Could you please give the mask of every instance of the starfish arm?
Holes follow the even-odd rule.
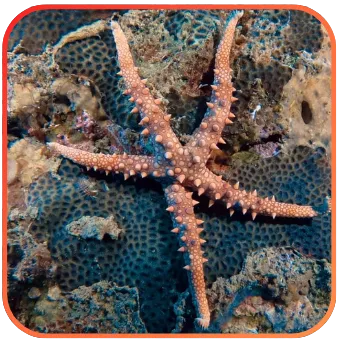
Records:
[[[92,153],[52,142],[47,144],[49,148],[62,156],[71,160],[78,164],[91,168],[95,170],[106,171],[106,173],[114,171],[117,173],[123,173],[126,179],[131,175],[139,174],[143,177],[151,174],[156,177],[163,176],[166,174],[163,168],[154,165],[154,158],[151,156],[127,155],[128,154],[119,155],[115,154],[109,155],[98,153]]]
[[[199,187],[190,186],[197,191],[199,195],[206,194],[211,200],[210,206],[215,200],[220,200],[226,204],[227,208],[238,206],[242,208],[243,214],[251,212],[253,220],[258,215],[256,214],[271,216],[274,218],[277,216],[281,217],[302,218],[310,218],[316,216],[317,212],[314,211],[311,206],[306,206],[277,202],[273,196],[270,200],[268,197],[264,198],[258,197],[257,191],[249,192],[239,189],[239,183],[233,185],[223,180],[221,176],[216,175],[207,169],[205,169],[204,176],[204,180],[200,183]],[[233,210],[230,211],[233,215]]]
[[[181,146],[181,145],[170,125],[170,115],[165,115],[160,106],[160,99],[155,99],[151,94],[145,83],[147,81],[141,79],[135,66],[128,44],[128,42],[120,26],[117,22],[112,21],[111,26],[116,44],[120,68],[120,72],[118,74],[123,76],[127,88],[124,94],[128,94],[131,96],[130,101],[135,102],[136,106],[132,111],[132,113],[140,112],[142,119],[140,124],[146,127],[141,134],[152,136],[155,142],[155,153],[157,157],[157,161],[160,162],[164,159],[164,154],[168,153],[170,157],[173,151],[173,150]]]
[[[214,83],[212,86],[212,92],[211,101],[207,103],[208,108],[204,117],[200,125],[193,134],[193,137],[187,146],[198,151],[202,161],[206,162],[212,149],[217,149],[217,143],[225,143],[221,136],[222,131],[225,125],[233,122],[229,119],[234,117],[233,113],[230,112],[231,103],[238,100],[231,95],[235,90],[232,85],[231,79],[232,79],[229,61],[230,53],[236,25],[239,19],[242,15],[242,11],[235,11],[230,14],[226,26],[222,39],[217,50],[215,64],[215,74]]]
[[[174,226],[171,232],[178,234],[179,236],[182,247],[180,247],[178,251],[183,252],[185,257],[186,266],[184,267],[188,272],[193,299],[199,316],[197,319],[198,323],[204,328],[208,328],[210,321],[210,312],[206,296],[203,267],[203,263],[207,261],[202,255],[201,246],[205,241],[198,236],[203,229],[197,226],[203,222],[195,218],[194,207],[195,202],[192,198],[192,193],[185,190],[186,189],[177,183],[166,188],[165,191],[166,198],[169,206],[167,210],[171,212]]]
[[[222,200],[225,202],[228,207],[238,204],[242,209],[243,214],[250,212],[254,221],[257,214],[271,216],[275,218],[276,216],[280,217],[297,218],[310,218],[314,217],[318,214],[311,206],[307,206],[285,203],[276,201],[274,195],[270,200],[268,197],[264,198],[258,197],[256,191],[251,192],[247,192],[238,188],[238,183],[233,186],[228,183],[225,183],[225,193]]]

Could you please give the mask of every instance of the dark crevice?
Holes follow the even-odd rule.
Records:
[[[67,96],[65,95],[55,95],[53,100],[55,104],[64,104],[69,107],[70,105],[71,107],[71,102]]]
[[[301,116],[305,124],[309,124],[311,122],[313,118],[313,114],[308,102],[306,101],[302,101],[301,108]]]
[[[267,137],[268,138],[263,138],[258,142],[248,143],[241,146],[240,151],[249,151],[252,147],[256,145],[265,144],[269,142],[280,143],[282,142],[282,135],[280,134],[274,134]]]

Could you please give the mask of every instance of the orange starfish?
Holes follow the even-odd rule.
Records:
[[[205,166],[212,150],[217,149],[217,143],[225,143],[221,136],[224,125],[232,123],[231,118],[235,117],[230,111],[231,104],[237,99],[231,95],[235,90],[232,85],[229,57],[237,22],[242,15],[241,11],[235,11],[230,14],[223,37],[216,54],[214,83],[212,87],[212,94],[211,101],[207,103],[208,108],[204,118],[188,143],[183,147],[170,126],[170,115],[166,115],[161,108],[161,99],[154,99],[146,85],[146,80],[139,77],[138,70],[134,64],[127,40],[118,23],[112,21],[111,25],[118,52],[119,65],[121,70],[118,74],[124,78],[126,85],[125,95],[130,95],[130,101],[135,103],[132,113],[140,113],[142,118],[140,125],[146,127],[141,134],[150,137],[154,146],[154,156],[95,154],[54,143],[49,143],[49,147],[65,157],[81,165],[108,172],[123,173],[126,179],[134,175],[161,177],[171,178],[172,182],[165,190],[167,201],[169,205],[167,209],[172,215],[174,227],[171,232],[178,234],[182,246],[177,250],[184,253],[187,265],[183,268],[188,271],[193,298],[198,316],[197,321],[204,328],[208,328],[210,321],[210,313],[206,295],[203,268],[203,263],[208,260],[202,256],[201,244],[206,242],[198,236],[204,229],[199,227],[204,221],[195,218],[194,207],[199,202],[192,199],[193,192],[197,192],[199,196],[204,194],[209,197],[211,206],[216,200],[226,205],[232,215],[234,211],[231,207],[240,205],[243,213],[251,212],[253,220],[259,214],[273,216],[306,218],[316,216],[316,212],[309,206],[302,206],[277,202],[273,196],[271,199],[258,197],[256,191],[248,192],[239,189],[239,183],[232,185],[213,173]]]

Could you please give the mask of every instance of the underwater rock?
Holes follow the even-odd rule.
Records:
[[[106,281],[102,281],[91,286],[82,286],[65,295],[61,291],[57,285],[49,288],[47,294],[40,297],[34,308],[30,321],[29,327],[40,332],[47,333],[145,333],[146,329],[144,324],[140,317],[139,310],[139,298],[137,289],[133,288],[116,286]]]
[[[23,214],[27,207],[26,205],[27,191],[30,184],[40,176],[48,172],[55,173],[60,165],[60,160],[55,157],[47,157],[48,152],[45,145],[32,138],[25,138],[16,141],[12,144],[8,152],[8,156],[7,161],[9,166],[8,169],[8,205],[9,209],[18,208]]]
[[[16,82],[13,86],[13,96],[10,103],[11,110],[12,110],[11,114],[14,116],[24,115],[29,116],[33,116],[37,114],[37,112],[42,112],[46,107],[48,99],[47,93],[45,89],[37,87],[34,83],[29,83],[21,84]]]
[[[67,297],[63,295],[57,284],[48,288],[40,297],[34,305],[32,310],[30,312],[29,317],[26,321],[26,326],[33,330],[43,333],[70,333],[71,331],[70,327],[70,323],[67,321],[70,308]]]
[[[252,253],[245,260],[243,268],[239,274],[228,279],[218,278],[209,291],[210,301],[216,317],[214,326],[220,326],[223,333],[293,333],[305,331],[316,325],[326,314],[331,296],[331,267],[327,260],[319,260],[304,256],[292,248],[265,248]]]
[[[12,269],[9,276],[10,278],[18,281],[31,283],[38,280],[51,279],[55,271],[55,267],[52,262],[51,256],[46,243],[36,243],[31,234],[27,232],[26,233],[22,227],[18,226],[8,231],[8,241],[9,255],[12,254]],[[17,260],[14,260],[15,256],[13,256],[15,252]]]
[[[7,161],[7,170],[8,168],[7,183],[8,185],[12,184],[15,180],[16,181],[18,173],[18,164],[16,160],[8,158]]]
[[[28,295],[28,297],[31,299],[37,299],[41,296],[41,292],[39,288],[33,287],[29,290]]]
[[[66,77],[62,78],[59,78],[54,81],[51,86],[51,90],[54,95],[58,97],[63,98],[77,115],[81,115],[84,111],[88,113],[89,116],[97,121],[108,119],[107,118],[106,114],[101,104],[100,99],[99,89],[95,85],[95,84],[88,79],[84,77]]]
[[[72,332],[84,333],[88,332],[103,333],[145,333],[146,329],[144,324],[141,319],[139,313],[139,298],[137,288],[121,287],[115,286],[107,282],[103,281],[88,287],[82,286],[77,289],[72,291],[69,297],[71,308],[70,318],[72,325]]]
[[[15,135],[23,136],[30,130],[38,131],[44,135],[44,128],[52,118],[55,109],[54,104],[53,96],[50,90],[51,84],[60,73],[53,65],[49,57],[46,53],[35,56],[23,54],[8,53],[8,118],[10,123],[9,132]]]
[[[297,86],[298,82],[293,80],[298,69],[304,69],[306,79],[312,79],[312,83],[318,77],[313,70],[318,68],[324,61],[324,69],[319,77],[324,80],[325,88],[319,92],[325,95],[325,102],[329,103],[328,97],[332,94],[323,76],[328,73],[327,68],[331,62],[329,53],[323,52],[323,48],[328,49],[328,35],[325,29],[317,19],[311,15],[302,11],[292,10],[250,10],[245,12],[241,22],[243,28],[239,31],[234,50],[235,55],[232,67],[235,79],[234,86],[237,91],[235,95],[240,100],[231,107],[237,118],[233,125],[225,126],[224,135],[229,142],[229,146],[233,151],[237,151],[244,145],[248,143],[260,142],[262,131],[266,131],[266,137],[277,135],[287,138],[293,135],[292,128],[308,135],[305,126],[297,124],[293,126],[295,113],[291,119],[290,107],[286,103],[292,104],[296,96],[302,97],[303,89]],[[320,108],[320,100],[312,96],[310,102]],[[291,141],[289,151],[296,146],[307,144]],[[292,90],[287,93],[285,89],[287,85]],[[330,78],[327,74],[327,82],[330,82]],[[327,111],[327,106],[320,109]],[[300,106],[296,104],[296,111]],[[320,57],[318,61],[312,60]],[[328,116],[325,121],[330,121]],[[312,86],[309,82],[308,86]]]
[[[280,144],[275,142],[266,142],[268,143],[261,144],[257,144],[253,146],[253,149],[263,158],[267,158],[275,156],[279,152],[278,150],[280,146]]]
[[[121,235],[123,231],[119,226],[115,220],[113,216],[106,218],[98,217],[94,216],[92,217],[88,217],[84,216],[77,220],[70,223],[65,226],[67,231],[72,235],[85,239],[94,238],[92,239],[102,240],[106,234],[113,240],[118,239]]]

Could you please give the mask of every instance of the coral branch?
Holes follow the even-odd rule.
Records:
[[[184,253],[186,266],[184,267],[188,272],[189,277],[191,284],[193,299],[199,315],[197,319],[198,323],[204,328],[209,327],[210,317],[210,313],[206,296],[203,267],[203,263],[207,261],[202,255],[201,246],[205,241],[198,236],[204,229],[198,227],[203,221],[195,218],[193,205],[196,203],[192,198],[192,192],[186,191],[182,186],[174,184],[166,188],[165,192],[167,201],[169,205],[167,210],[171,212],[174,226],[171,232],[178,234],[182,246],[177,250]]]
[[[114,171],[117,173],[123,173],[126,179],[131,175],[139,174],[143,177],[152,174],[157,177],[165,175],[165,171],[161,168],[154,166],[154,157],[150,156],[128,155],[127,154],[119,155],[115,154],[111,155],[107,155],[99,153],[97,154],[62,145],[57,143],[47,143],[51,150],[79,164],[87,167],[87,169],[92,168],[95,170],[106,171],[106,173]]]
[[[241,11],[237,11],[232,13],[228,19],[222,40],[219,45],[216,56],[214,73],[215,73],[214,83],[212,86],[212,92],[211,101],[207,103],[208,108],[200,126],[194,133],[191,141],[188,145],[189,149],[198,146],[199,153],[202,162],[206,162],[212,149],[217,149],[217,143],[225,143],[221,137],[221,133],[225,125],[233,123],[230,119],[234,117],[233,113],[230,112],[231,103],[238,100],[231,95],[235,90],[232,85],[231,78],[232,78],[231,73],[232,71],[229,64],[229,57],[236,25],[243,12]]]

